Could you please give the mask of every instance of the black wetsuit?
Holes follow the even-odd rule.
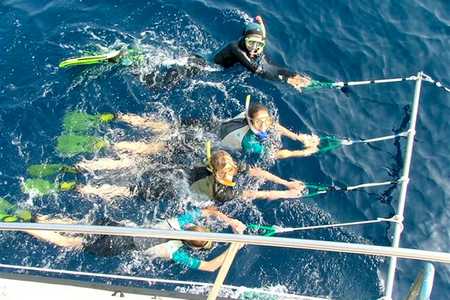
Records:
[[[253,59],[248,56],[245,46],[244,37],[239,40],[232,42],[222,49],[215,55],[214,60],[215,63],[220,65],[225,68],[229,68],[237,63],[240,63],[252,72],[260,75],[267,79],[285,81],[290,77],[297,75],[297,73],[270,63],[267,59],[264,53]]]
[[[83,247],[84,250],[96,256],[115,256],[127,251],[138,250],[138,248],[134,241],[134,237],[120,236],[96,235],[91,235],[86,238]],[[95,223],[95,225],[110,226],[122,226],[118,223],[109,219],[105,219]]]
[[[198,55],[192,55],[188,57],[187,64],[183,65],[175,64],[168,66],[144,75],[142,77],[146,84],[151,87],[162,88],[169,88],[174,86],[182,80],[187,78],[191,78],[200,73],[202,69],[208,65],[207,61],[202,57]]]

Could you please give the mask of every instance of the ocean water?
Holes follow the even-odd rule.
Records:
[[[405,128],[413,95],[414,83],[355,87],[349,96],[334,90],[301,93],[287,86],[259,78],[238,67],[227,70],[212,66],[194,78],[185,80],[170,88],[149,88],[135,75],[142,71],[115,65],[107,65],[59,70],[58,64],[61,59],[122,45],[144,49],[147,60],[141,69],[157,70],[168,62],[195,52],[209,58],[226,43],[239,37],[244,23],[252,16],[261,15],[267,24],[268,34],[267,54],[277,63],[318,78],[334,80],[361,80],[413,75],[421,70],[449,84],[450,4],[446,1],[352,1],[193,1],[37,1],[1,0],[0,8],[0,196],[43,214],[58,214],[86,220],[85,216],[106,215],[140,224],[145,220],[166,217],[181,210],[188,201],[165,198],[164,204],[152,202],[117,201],[107,204],[98,199],[90,200],[71,192],[39,198],[23,194],[19,186],[26,176],[26,167],[32,163],[53,162],[73,163],[84,157],[61,158],[55,150],[56,138],[61,132],[62,119],[67,111],[144,113],[162,115],[172,121],[195,118],[207,123],[211,120],[230,117],[242,110],[244,96],[249,93],[262,102],[272,106],[283,125],[296,131],[356,138],[381,136]],[[227,279],[227,284],[274,287],[294,293],[344,299],[378,299],[383,293],[387,259],[323,252],[247,247],[239,253]],[[449,95],[424,82],[406,207],[401,246],[405,247],[448,252],[450,241],[447,204],[449,200]],[[258,201],[251,205],[228,205],[223,209],[248,223],[255,222],[285,226],[301,226],[389,217],[395,212],[399,188],[378,188],[365,191],[331,194],[315,198],[275,202]],[[112,258],[99,258],[83,252],[65,251],[20,233],[2,233],[0,243],[1,263],[95,272],[206,281],[213,281],[214,275],[184,269],[167,262],[153,261],[136,253],[128,253]],[[319,156],[286,160],[272,165],[270,170],[284,178],[296,178],[310,182],[355,184],[396,178],[400,175],[405,140],[383,142],[372,146],[356,145]],[[287,234],[292,237],[390,245],[392,230],[386,223],[342,229],[324,230]],[[419,261],[399,260],[394,299],[403,299],[422,265]],[[435,263],[436,275],[432,299],[449,299],[450,267]],[[139,138],[139,134],[113,124],[100,129],[95,135],[105,135],[112,140]],[[286,140],[287,147],[297,147],[295,143]],[[79,180],[92,180],[86,176]]]

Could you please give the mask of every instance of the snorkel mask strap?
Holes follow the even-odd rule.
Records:
[[[245,103],[246,117],[248,125],[250,129],[258,138],[262,140],[266,140],[268,137],[268,133],[264,131],[264,132],[257,130],[253,125],[251,119],[249,115],[249,111],[250,105],[251,95],[247,95],[246,98]]]

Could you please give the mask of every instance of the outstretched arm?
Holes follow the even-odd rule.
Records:
[[[283,179],[269,172],[257,167],[254,167],[249,169],[249,175],[255,177],[270,181],[277,184],[283,185],[290,189],[296,189],[300,190],[304,189],[304,185],[303,182],[295,180],[290,181],[286,180]]]
[[[278,151],[275,156],[279,159],[291,157],[295,157],[308,156],[318,152],[320,140],[319,137],[313,134],[310,135],[306,134],[297,134],[278,124],[277,123],[276,128],[279,134],[300,142],[303,144],[305,148],[301,150],[297,150],[293,151],[283,149]]]
[[[208,207],[203,209],[202,210],[202,215],[206,217],[214,217],[225,223],[229,224],[232,228],[235,233],[237,233],[241,234],[245,231],[246,227],[243,223],[236,219],[231,218],[219,211],[217,208],[213,207]]]
[[[231,244],[229,248],[220,255],[213,259],[208,261],[201,261],[199,268],[199,270],[211,272],[215,272],[219,267],[221,267],[229,250],[231,246]],[[243,246],[241,243],[241,247]]]
[[[282,191],[277,190],[261,191],[247,190],[243,192],[243,196],[244,200],[264,199],[271,200],[290,199],[294,199],[298,198],[302,195],[303,191],[304,190],[288,189],[290,190]]]

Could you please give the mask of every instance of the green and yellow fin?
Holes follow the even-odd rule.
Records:
[[[107,141],[101,138],[93,136],[73,135],[60,135],[57,140],[57,150],[62,156],[69,157],[74,156],[81,153],[93,153],[107,147],[109,145]]]
[[[75,58],[68,59],[60,62],[59,67],[60,68],[65,68],[83,65],[87,65],[98,64],[109,62],[114,59],[119,57],[120,56],[122,52],[120,50],[116,50],[105,54],[86,56]]]
[[[27,169],[28,176],[40,178],[55,175],[61,173],[77,173],[77,171],[75,167],[67,165],[61,164],[36,164],[34,165],[30,165]]]
[[[110,113],[106,113],[94,115],[83,112],[79,112],[76,111],[72,112],[68,112],[65,116],[63,122],[63,126],[65,134],[74,134],[87,133],[89,130],[98,128],[102,123],[107,123],[111,121],[115,118],[114,114]]]
[[[22,189],[24,193],[27,193],[36,194],[40,196],[47,195],[47,194],[56,193],[58,190],[58,186],[54,183],[43,179],[37,178],[33,179],[26,179],[22,185]]]

